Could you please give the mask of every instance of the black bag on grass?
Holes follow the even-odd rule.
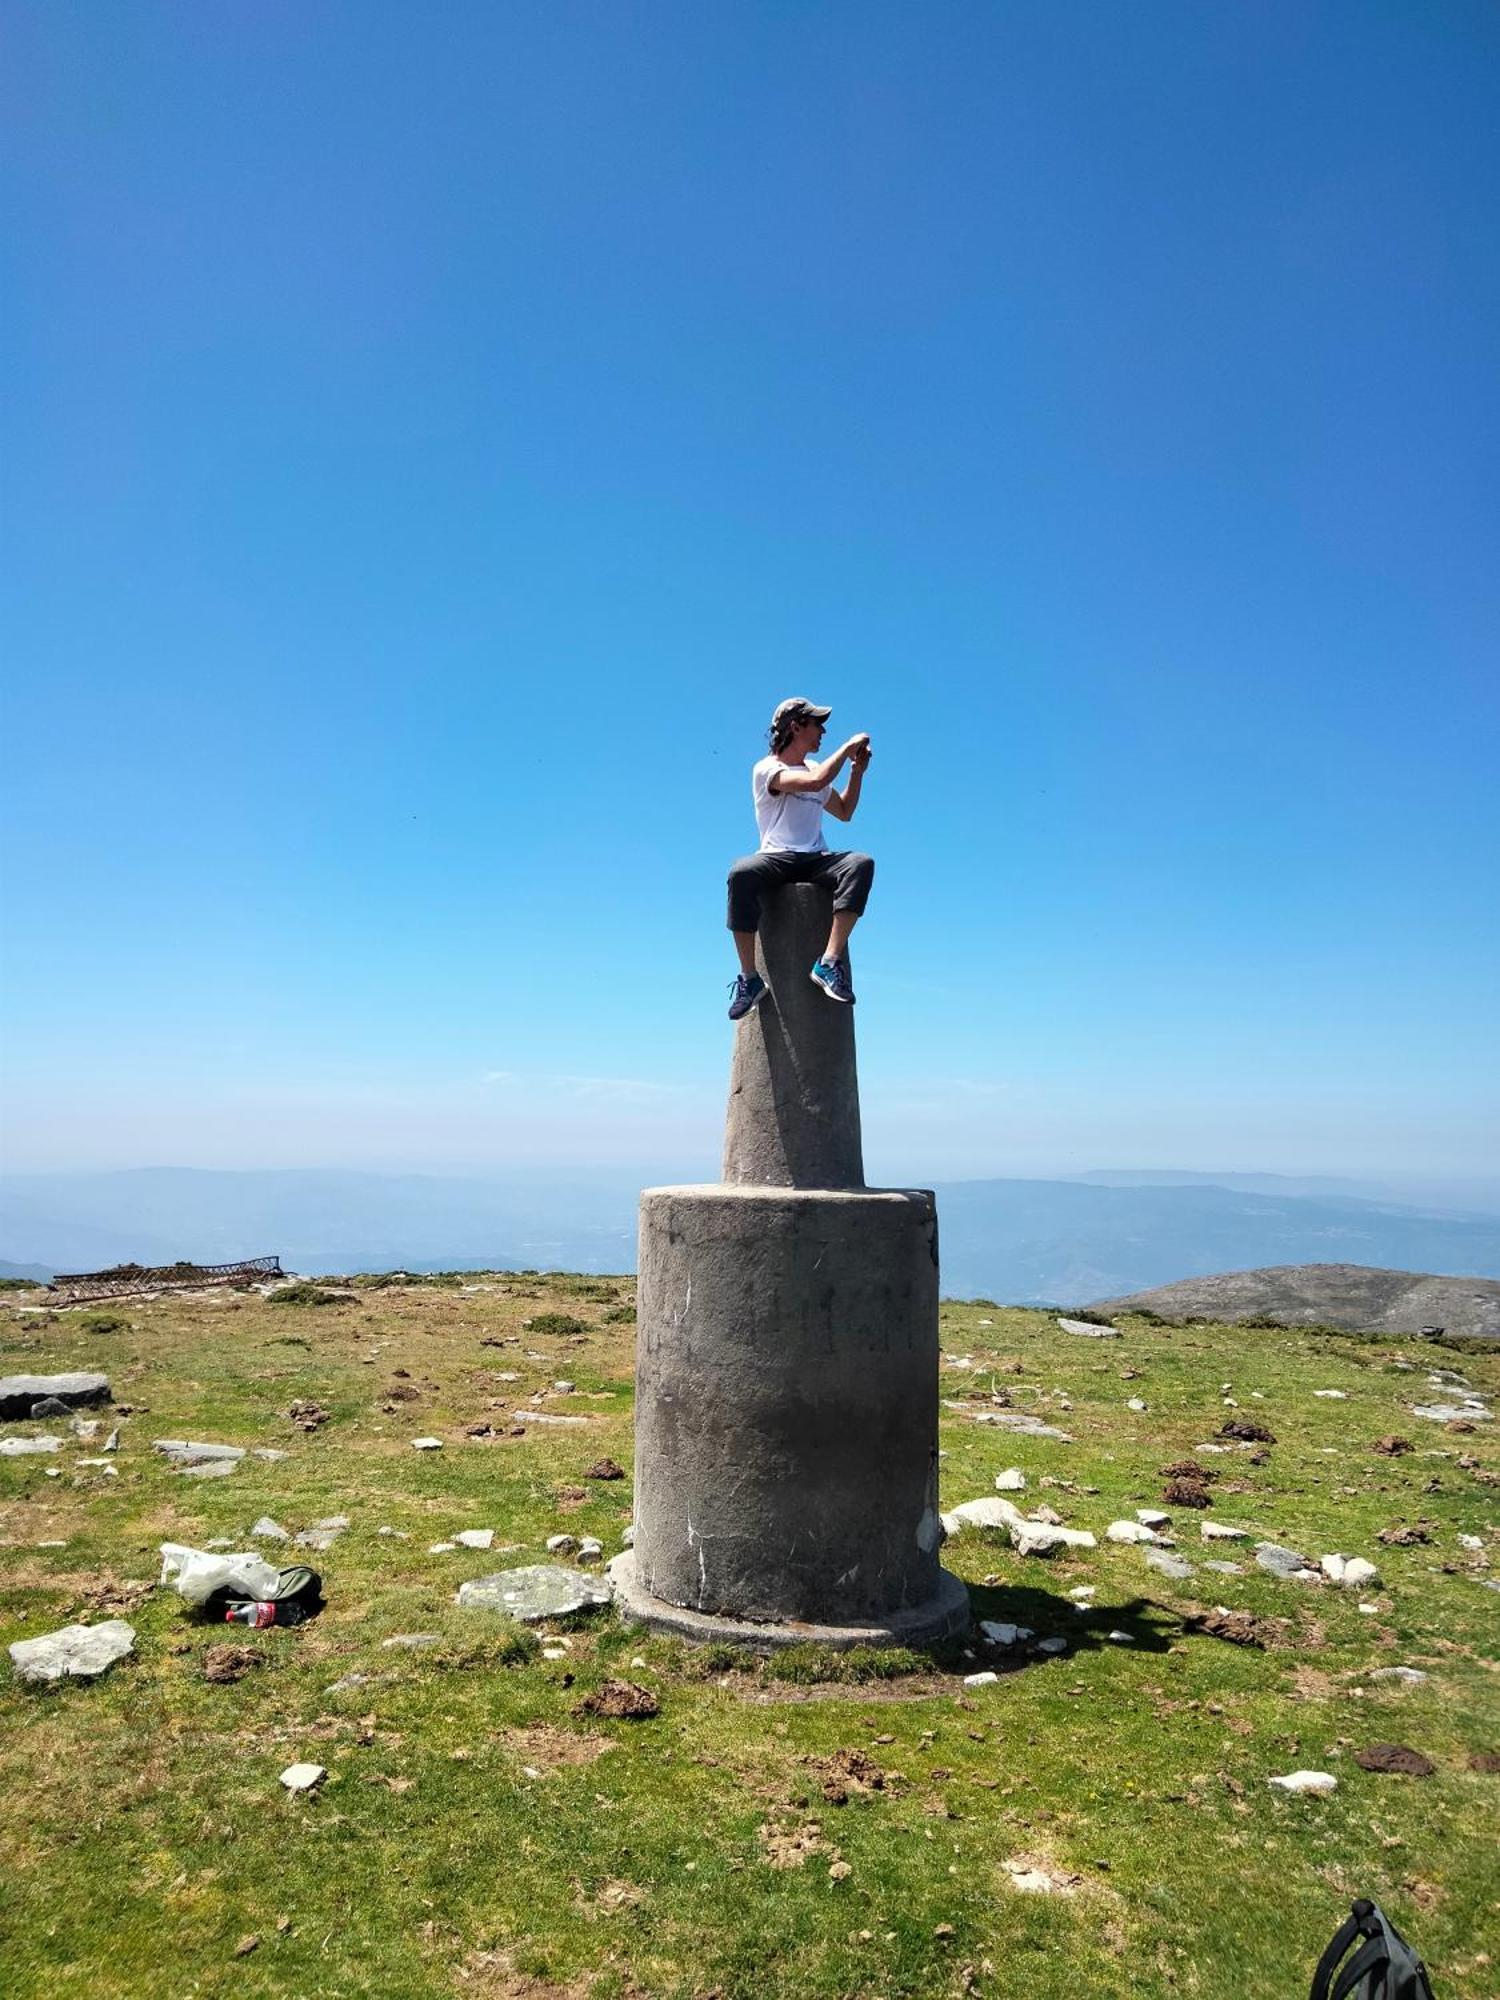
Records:
[[[1434,2000],[1424,1964],[1377,1905],[1359,1898],[1320,1959],[1312,1981],[1310,2000]],[[1359,1945],[1334,1979],[1335,1972],[1355,1944]]]
[[[262,1627],[274,1624],[286,1626],[298,1625],[314,1617],[324,1607],[320,1574],[307,1565],[290,1565],[279,1570],[277,1583],[267,1599],[252,1602],[227,1589],[216,1590],[206,1599],[202,1610],[211,1619]]]

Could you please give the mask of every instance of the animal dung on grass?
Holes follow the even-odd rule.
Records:
[[[1408,1746],[1389,1744],[1376,1744],[1354,1751],[1354,1761],[1367,1772],[1396,1774],[1424,1778],[1434,1776],[1437,1766],[1422,1753]]]

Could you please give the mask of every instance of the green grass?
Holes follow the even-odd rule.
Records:
[[[797,1649],[769,1662],[575,1620],[566,1659],[547,1661],[531,1637],[452,1603],[460,1580],[542,1556],[549,1533],[597,1533],[612,1554],[631,1511],[630,1484],[581,1477],[604,1453],[631,1464],[630,1281],[464,1273],[458,1281],[383,1285],[297,1318],[230,1294],[131,1304],[129,1325],[101,1344],[80,1315],[0,1317],[0,1370],[107,1369],[125,1418],[117,1479],[76,1466],[98,1446],[0,1463],[0,1644],[122,1607],[137,1629],[137,1654],[95,1685],[23,1692],[0,1662],[0,1989],[12,2000],[91,1995],[707,1996],[746,2000],[847,2000],[847,1996],[1297,1994],[1349,1897],[1375,1895],[1426,1956],[1444,2000],[1494,1994],[1500,1907],[1493,1834],[1500,1779],[1468,1768],[1473,1753],[1500,1749],[1495,1670],[1500,1597],[1487,1589],[1500,1493],[1458,1462],[1500,1469],[1493,1424],[1461,1437],[1408,1414],[1437,1355],[1310,1333],[1134,1323],[1108,1346],[1061,1333],[1048,1316],[973,1304],[944,1306],[945,1397],[973,1404],[996,1388],[1070,1430],[1074,1443],[1008,1435],[944,1408],[944,1504],[991,1492],[997,1470],[1022,1466],[1027,1507],[1046,1501],[1102,1542],[1059,1561],[1021,1561],[997,1533],[950,1542],[944,1560],[971,1583],[977,1612],[1069,1636],[1068,1655],[1006,1667],[998,1686],[966,1691],[960,1677],[986,1660]],[[1172,1584],[1101,1531],[1159,1495],[1158,1465],[1196,1452],[1230,1413],[1265,1422],[1278,1436],[1263,1465],[1224,1455],[1211,1514],[1303,1550],[1370,1554],[1382,1569],[1377,1616],[1358,1612],[1359,1594],[1247,1574]],[[320,1556],[329,1608],[309,1627],[251,1635],[195,1624],[175,1595],[152,1590],[159,1541],[235,1540],[265,1511],[291,1529],[341,1511],[353,1525]],[[210,1482],[173,1475],[149,1441],[172,1436],[275,1446],[290,1455]],[[592,1423],[481,1443],[463,1434],[564,1376],[578,1388],[553,1405]],[[1191,1630],[1189,1615],[1216,1602],[1286,1621],[1272,1650],[1242,1649]],[[661,1698],[656,1720],[612,1723],[574,1710],[608,1676],[637,1679]],[[876,1760],[885,1786],[831,1805],[819,1761],[853,1748]],[[1380,1740],[1413,1744],[1439,1765],[1428,1781],[1364,1773],[1352,1752]],[[1072,1897],[1017,1894],[1002,1864],[1023,1856],[1079,1876]],[[1340,1776],[1331,1799],[1287,1799],[1265,1777],[1306,1764]],[[250,1643],[262,1663],[230,1686],[203,1678],[208,1646]],[[276,1775],[303,1757],[329,1766],[321,1792],[290,1800]],[[494,1527],[497,1551],[427,1552],[462,1527]],[[1377,1531],[1396,1521],[1429,1525],[1428,1545],[1381,1547]],[[1369,1679],[1371,1667],[1406,1663],[1432,1675],[1411,1691]],[[309,1435],[285,1418],[293,1399],[317,1400],[331,1420]],[[1476,1388],[1500,1392],[1500,1356],[1460,1362]],[[413,1630],[442,1635],[431,1651],[383,1650],[382,1639]],[[1393,1460],[1369,1447],[1394,1430],[1418,1448]],[[1066,1591],[1096,1583],[1096,1611],[1080,1617]],[[1178,1539],[1197,1564],[1198,1518],[1182,1514]],[[801,1867],[769,1865],[787,1840],[807,1853]],[[408,1441],[431,1432],[446,1449],[419,1455]]]

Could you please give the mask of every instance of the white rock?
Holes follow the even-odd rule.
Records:
[[[1394,1666],[1372,1669],[1369,1678],[1380,1680],[1395,1680],[1407,1685],[1416,1685],[1427,1681],[1429,1677],[1426,1672],[1406,1666]]]
[[[1121,1629],[1112,1629],[1106,1635],[1108,1642],[1118,1644],[1131,1645],[1136,1642],[1131,1634]]]
[[[1347,1393],[1337,1389],[1324,1389],[1313,1392],[1315,1397],[1332,1400],[1348,1400]]]
[[[1098,1585],[1086,1585],[1075,1587],[1069,1590],[1068,1595],[1070,1599],[1080,1603],[1090,1599],[1097,1594]]]
[[[980,1623],[979,1629],[983,1637],[996,1646],[1008,1648],[1030,1640],[1033,1636],[1032,1629],[1014,1623],[987,1620]]]
[[[1362,1557],[1347,1557],[1334,1553],[1321,1557],[1320,1567],[1324,1575],[1334,1582],[1350,1588],[1361,1588],[1379,1581],[1379,1574],[1375,1566]]]
[[[50,1454],[60,1450],[63,1440],[58,1437],[45,1434],[31,1437],[8,1437],[0,1440],[0,1455],[11,1456]]]
[[[1492,1421],[1492,1412],[1483,1407],[1459,1406],[1449,1402],[1423,1406],[1414,1406],[1413,1414],[1422,1418],[1440,1422],[1465,1421]]]
[[[635,1536],[635,1527],[633,1523],[628,1525],[623,1529],[621,1538],[622,1544],[625,1548],[633,1547]]]
[[[1151,1508],[1139,1508],[1135,1510],[1137,1520],[1149,1528],[1158,1529],[1169,1526],[1171,1518],[1169,1514],[1159,1509]]]
[[[263,1514],[252,1526],[249,1532],[252,1537],[284,1541],[290,1539],[289,1532],[270,1516]]]
[[[8,1649],[18,1678],[26,1683],[41,1685],[67,1678],[94,1679],[134,1650],[135,1630],[123,1620],[114,1619],[92,1625],[72,1624],[36,1638],[13,1642]]]
[[[542,1656],[545,1660],[554,1661],[566,1659],[568,1655],[565,1649],[557,1645],[551,1645],[542,1647]]]
[[[997,1684],[1000,1677],[995,1672],[986,1670],[964,1676],[964,1686],[971,1688],[977,1688]]]
[[[1027,1483],[1026,1476],[1020,1468],[1010,1467],[995,1476],[995,1486],[998,1491],[1004,1492],[1025,1490]]]
[[[1014,1503],[1001,1497],[984,1496],[961,1504],[942,1517],[944,1526],[951,1536],[956,1536],[966,1528],[1008,1528],[1026,1519]]]
[[[594,1537],[582,1537],[579,1543],[578,1553],[580,1560],[593,1560],[599,1558],[603,1552],[603,1546],[601,1541]]]
[[[1337,1583],[1343,1583],[1346,1558],[1340,1554],[1325,1554],[1320,1561],[1320,1567],[1325,1576]]]
[[[1064,1636],[1054,1635],[1043,1639],[1037,1642],[1036,1649],[1040,1654],[1055,1655],[1068,1651],[1069,1642]]]
[[[1371,1602],[1360,1602],[1357,1607],[1358,1612],[1364,1615],[1379,1615],[1380,1608],[1378,1604]]]
[[[980,1319],[977,1324],[982,1327],[992,1327],[995,1323],[990,1319]]]
[[[1222,1406],[1230,1408],[1238,1408],[1238,1400],[1231,1396],[1227,1396],[1222,1399]]]
[[[1106,1530],[1107,1539],[1119,1543],[1154,1543],[1159,1539],[1154,1530],[1139,1522],[1120,1519],[1111,1523]]]
[[[545,1546],[547,1551],[554,1554],[571,1553],[578,1548],[577,1538],[567,1533],[558,1533],[546,1539]]]
[[[1076,1335],[1098,1339],[1112,1339],[1120,1337],[1119,1330],[1111,1326],[1103,1326],[1059,1316],[1056,1323],[1062,1330]]]
[[[561,1394],[571,1394],[576,1392],[576,1384],[569,1380],[557,1380],[552,1384],[554,1392]]]
[[[1458,1537],[1459,1545],[1466,1550],[1472,1552],[1479,1552],[1483,1550],[1485,1544],[1480,1536],[1460,1533]]]
[[[1138,1397],[1132,1397],[1127,1400],[1126,1407],[1133,1412],[1140,1413],[1146,1412],[1148,1407],[1144,1400]]]
[[[489,1528],[459,1531],[454,1537],[455,1542],[464,1547],[477,1550],[489,1550],[494,1542],[494,1530]]]
[[[1293,1794],[1309,1793],[1322,1795],[1331,1793],[1337,1789],[1337,1779],[1330,1774],[1306,1770],[1298,1770],[1291,1773],[1267,1778],[1269,1783]]]
[[[525,1408],[519,1408],[511,1412],[512,1421],[524,1424],[537,1424],[555,1426],[582,1427],[587,1426],[591,1419],[581,1416],[568,1416]]]
[[[1070,1895],[1075,1892],[1073,1883],[1061,1876],[1055,1876],[1044,1869],[1028,1866],[1019,1862],[1007,1862],[1005,1866],[1012,1887],[1022,1894],[1059,1894]]]
[[[428,1552],[432,1554],[454,1552],[458,1546],[456,1542],[444,1540],[429,1545]]]
[[[310,1762],[297,1762],[290,1765],[280,1773],[280,1783],[291,1793],[305,1792],[315,1788],[327,1776],[326,1767]]]
[[[444,1441],[440,1438],[434,1437],[422,1437],[411,1440],[412,1448],[421,1451],[439,1450],[443,1448]]]
[[[1248,1531],[1226,1524],[1205,1520],[1200,1523],[1200,1537],[1206,1541],[1239,1541],[1248,1539]]]
[[[75,1461],[79,1469],[97,1469],[103,1476],[118,1478],[118,1468],[109,1458],[83,1458]]]
[[[120,1441],[120,1431],[118,1427],[111,1430],[101,1448],[104,1453],[111,1454],[118,1452]]]
[[[1097,1547],[1096,1539],[1092,1533],[1023,1520],[1010,1525],[1010,1540],[1020,1555],[1049,1556],[1064,1547]]]
[[[101,1427],[100,1420],[94,1419],[86,1420],[75,1416],[70,1422],[70,1432],[82,1442],[91,1442],[96,1438]]]

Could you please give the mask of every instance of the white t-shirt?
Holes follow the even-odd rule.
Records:
[[[774,775],[798,767],[787,766],[778,756],[768,755],[755,764],[752,771],[752,794],[760,838],[760,852],[828,852],[822,829],[824,804],[832,788],[831,783],[812,793],[772,793],[769,783]]]

